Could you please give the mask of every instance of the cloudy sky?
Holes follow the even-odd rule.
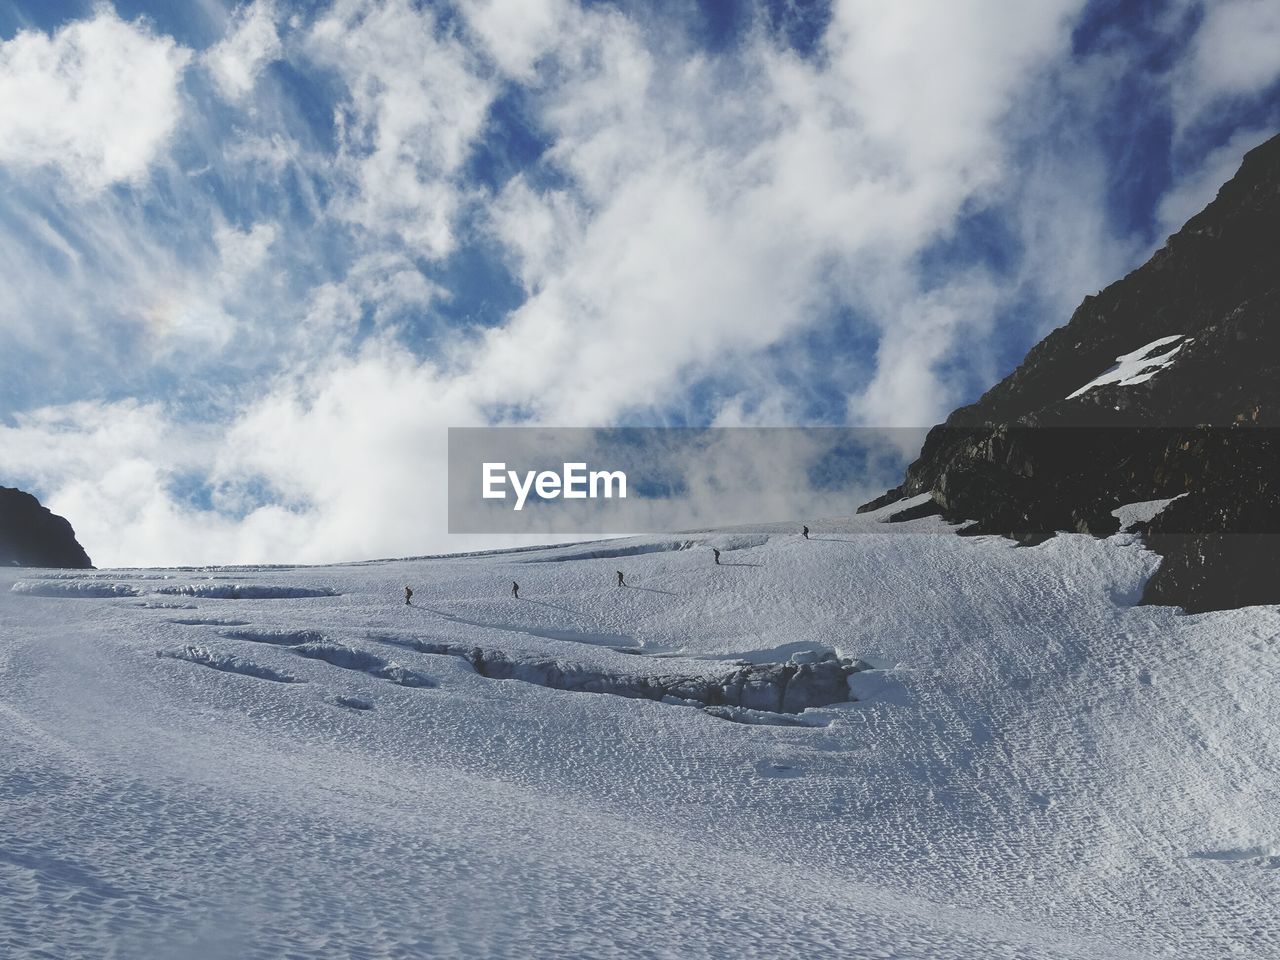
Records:
[[[1067,0],[781,0],[765,3],[574,0],[263,0],[237,5],[211,0],[0,0],[0,483],[28,488],[70,519],[97,564],[352,560],[477,545],[445,536],[445,427],[471,425],[928,425],[982,392],[1088,295],[1141,262],[1234,171],[1243,152],[1280,128],[1280,5],[1273,0],[1134,2]]]

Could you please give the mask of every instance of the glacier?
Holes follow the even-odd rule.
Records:
[[[889,508],[855,518],[813,522],[808,542],[786,524],[751,537],[713,532],[471,555],[316,567],[113,572],[68,578],[43,570],[0,569],[0,955],[10,958],[738,957],[989,958],[1273,957],[1280,951],[1280,697],[1280,611],[1274,605],[1188,616],[1176,608],[1134,606],[1160,559],[1132,536],[1061,535],[1032,548],[994,537],[962,538],[935,516],[887,526]],[[730,677],[775,677],[824,664],[842,674],[813,701],[739,700],[737,724],[711,703]],[[609,694],[672,676],[682,682],[641,696]]]

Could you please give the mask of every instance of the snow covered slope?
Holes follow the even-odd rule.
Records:
[[[810,542],[785,529],[761,536],[713,534],[451,558],[312,568],[0,573],[0,956],[11,958],[807,957],[951,958],[1272,957],[1280,954],[1280,700],[1276,694],[1280,610],[1268,606],[1188,617],[1171,608],[1133,607],[1157,559],[1132,537],[1062,536],[1028,549],[994,538],[958,538],[933,519],[886,527],[874,515],[814,525]],[[731,721],[696,706],[554,688],[567,676],[719,678],[749,666],[820,661],[826,651],[863,662],[848,682],[858,700],[789,714],[756,709]],[[472,666],[499,663],[540,682],[485,677]]]

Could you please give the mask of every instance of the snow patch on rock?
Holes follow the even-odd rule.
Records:
[[[1146,382],[1167,367],[1171,365],[1176,357],[1187,344],[1194,342],[1192,338],[1181,335],[1172,335],[1155,340],[1134,351],[1117,357],[1115,365],[1091,381],[1067,396],[1069,401],[1097,387],[1113,384],[1121,386],[1131,386]]]
[[[1144,501],[1123,505],[1112,511],[1112,515],[1120,521],[1120,532],[1130,531],[1135,525],[1151,521],[1173,502],[1187,495],[1181,494],[1177,497]]]

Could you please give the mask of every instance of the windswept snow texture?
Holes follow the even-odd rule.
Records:
[[[1067,399],[1073,399],[1097,387],[1110,384],[1130,386],[1146,382],[1171,364],[1183,348],[1194,340],[1181,334],[1158,339],[1130,353],[1119,356],[1115,365],[1079,389],[1068,395]]]
[[[415,959],[427,957],[810,958],[1272,958],[1280,954],[1280,683],[1280,611],[1270,606],[1188,617],[1170,608],[1129,606],[1158,562],[1133,536],[1062,536],[1030,549],[996,538],[957,538],[937,517],[887,525],[872,515],[811,525],[809,542],[787,524],[711,562],[729,532],[695,535],[683,550],[664,538],[611,542],[604,557],[582,547],[317,568],[260,569],[234,575],[265,589],[257,600],[185,594],[195,612],[142,606],[137,599],[12,591],[20,571],[0,570],[0,952],[3,958]],[[710,684],[748,666],[857,662],[847,684],[856,700],[737,719],[790,717],[801,726],[735,724],[681,702],[614,696],[480,675],[462,650],[519,671],[571,663],[582,678],[686,677]],[[153,595],[156,572],[114,571],[107,580]]]

